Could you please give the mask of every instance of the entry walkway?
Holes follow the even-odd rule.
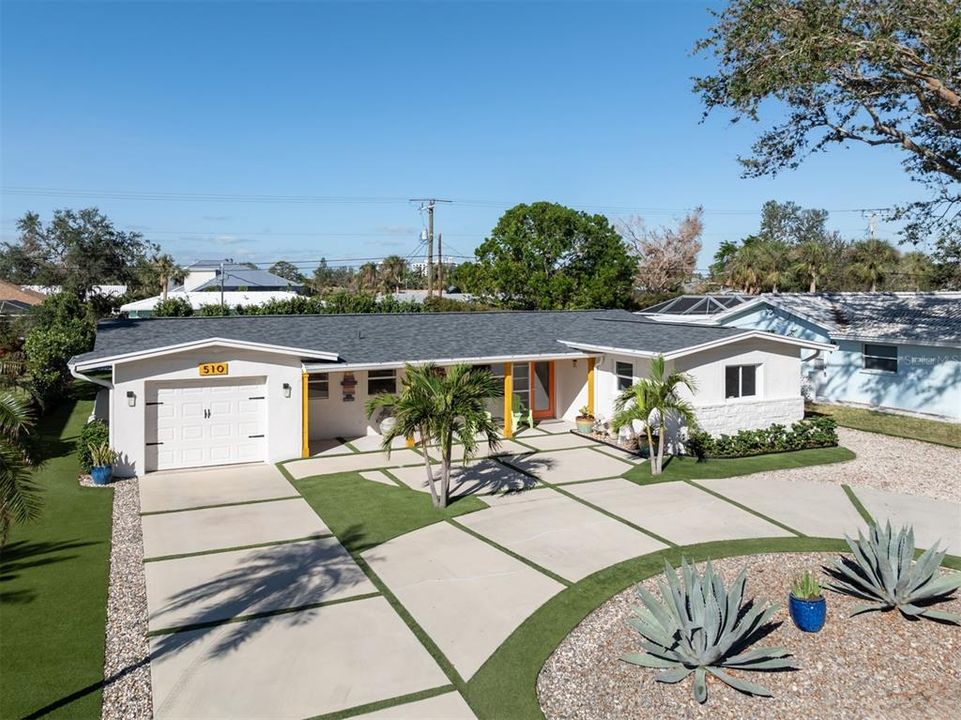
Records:
[[[961,554],[961,504],[798,478],[798,470],[732,478],[639,485],[620,477],[633,467],[633,458],[556,433],[541,432],[516,439],[523,451],[473,462],[454,478],[454,494],[480,493],[488,508],[418,529],[351,557],[276,468],[258,466],[206,473],[151,475],[142,481],[147,569],[155,713],[157,717],[303,717],[342,712],[361,718],[473,718],[473,714],[454,686],[470,680],[510,634],[547,600],[574,583],[610,565],[659,550],[718,540],[802,536],[839,538],[865,527],[864,511],[881,521],[912,522],[921,546],[938,541],[952,554]],[[341,453],[287,464],[292,477],[343,471],[342,459],[361,459],[357,482],[399,483],[423,492],[423,466],[397,466],[378,451]],[[840,478],[871,459],[832,466]]]

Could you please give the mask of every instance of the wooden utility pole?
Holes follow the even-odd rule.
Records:
[[[438,234],[438,241],[437,245],[438,253],[438,296],[442,298],[444,291],[444,267],[442,243],[442,234]]]
[[[412,198],[410,202],[419,202],[421,211],[427,209],[428,217],[427,260],[427,298],[432,297],[434,285],[434,265],[433,260],[434,238],[434,208],[437,203],[451,203],[451,200],[447,200],[432,198]]]

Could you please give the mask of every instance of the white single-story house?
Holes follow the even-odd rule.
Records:
[[[288,300],[298,297],[298,293],[286,291],[226,291],[222,293],[214,291],[199,291],[191,292],[176,290],[167,292],[167,300],[182,300],[188,303],[195,312],[206,306],[224,306],[229,309],[239,306],[249,307],[262,305],[269,302],[276,301]],[[123,304],[120,308],[120,312],[128,318],[148,318],[152,316],[158,303],[163,299],[159,295]]]
[[[202,317],[104,321],[99,325],[95,350],[70,360],[73,375],[106,387],[111,444],[122,455],[117,474],[134,475],[155,470],[308,457],[316,440],[379,434],[378,419],[368,420],[364,407],[369,395],[397,390],[406,363],[471,364],[487,367],[504,381],[504,398],[491,405],[492,415],[503,421],[505,437],[513,435],[512,414],[517,402],[530,409],[535,419],[574,419],[585,405],[599,418],[610,418],[617,393],[648,373],[651,358],[662,354],[670,367],[691,373],[699,386],[692,399],[704,429],[716,433],[794,422],[803,416],[800,373],[801,356],[831,349],[828,343],[749,329],[654,323],[622,310],[557,312],[493,312]]]
[[[683,322],[758,330],[835,345],[832,351],[806,357],[802,365],[803,382],[812,399],[930,416],[961,422],[961,292],[854,292],[850,293],[798,293],[764,294],[755,297],[730,295],[690,296],[646,309],[639,315],[654,321]]]

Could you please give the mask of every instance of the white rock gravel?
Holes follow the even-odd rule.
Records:
[[[128,720],[152,717],[152,700],[148,657],[149,649],[146,637],[148,614],[146,595],[138,482],[136,478],[115,481],[110,486],[114,488],[113,521],[106,632],[102,720]]]
[[[840,444],[858,455],[853,461],[760,473],[750,476],[759,479],[769,476],[784,479],[847,484],[853,487],[864,486],[897,493],[921,495],[961,503],[961,449],[844,428],[838,428]]]
[[[929,621],[908,621],[897,613],[871,613],[848,619],[847,615],[860,601],[827,591],[828,613],[825,628],[815,635],[796,630],[787,613],[787,596],[793,576],[806,569],[817,570],[835,554],[771,554],[725,559],[714,564],[730,583],[742,567],[748,566],[747,597],[767,597],[780,607],[774,619],[783,623],[761,643],[770,646],[783,646],[793,653],[801,669],[793,672],[742,674],[773,691],[773,699],[744,696],[709,675],[707,703],[700,705],[692,698],[691,677],[676,686],[654,682],[656,671],[622,662],[619,656],[640,650],[637,633],[625,623],[637,602],[633,587],[618,595],[587,617],[558,647],[541,670],[536,688],[547,720],[569,720],[693,718],[779,720],[790,717],[810,717],[822,719],[933,720],[956,718],[961,701],[961,628]],[[938,607],[956,613],[961,612],[961,600],[955,599]],[[644,584],[657,594],[653,578]]]

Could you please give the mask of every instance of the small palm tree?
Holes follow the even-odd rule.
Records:
[[[396,255],[392,255],[385,258],[380,265],[380,276],[383,289],[385,293],[396,292],[403,283],[407,270],[407,261],[401,257]]]
[[[448,505],[453,445],[456,440],[463,448],[464,463],[477,451],[479,435],[485,437],[491,451],[499,446],[498,428],[487,412],[488,401],[502,394],[501,385],[488,369],[464,364],[454,365],[443,371],[433,363],[417,366],[407,365],[400,394],[378,394],[368,400],[366,408],[369,417],[382,410],[392,414],[397,423],[384,433],[383,448],[390,454],[392,441],[399,437],[420,437],[419,447],[424,460],[431,497],[435,507],[444,508]],[[427,452],[428,444],[437,444],[441,454],[440,489],[435,486],[436,477]]]
[[[678,392],[681,387],[687,388],[693,394],[696,390],[696,383],[689,374],[676,371],[666,374],[664,357],[659,355],[652,359],[649,376],[640,380],[622,392],[615,401],[615,414],[612,419],[612,426],[616,431],[638,419],[644,424],[648,441],[648,450],[652,475],[659,475],[663,469],[663,461],[667,439],[667,422],[669,418],[680,420],[693,428],[696,424],[696,415],[691,404],[679,396]],[[657,428],[658,441],[656,453],[653,438],[653,427]]]
[[[186,275],[185,271],[181,267],[177,265],[172,256],[168,254],[155,255],[150,262],[150,271],[160,287],[162,297],[162,301],[166,301],[168,296],[168,289],[171,282],[176,283],[182,282]]]
[[[795,262],[795,269],[802,275],[809,280],[809,293],[816,293],[819,278],[826,274],[830,265],[830,253],[826,243],[814,239],[803,242],[794,249]]]
[[[854,278],[870,286],[870,292],[876,292],[880,284],[896,269],[899,259],[899,253],[895,247],[886,241],[875,238],[870,238],[853,243],[851,247],[849,271]]]
[[[33,464],[26,445],[26,438],[33,424],[33,417],[26,404],[14,391],[0,391],[0,546],[5,546],[11,524],[15,522],[23,522],[37,517],[40,507],[39,493],[31,472]]]
[[[362,292],[376,289],[379,282],[379,272],[376,264],[372,262],[367,262],[360,266],[355,279],[357,290]]]

